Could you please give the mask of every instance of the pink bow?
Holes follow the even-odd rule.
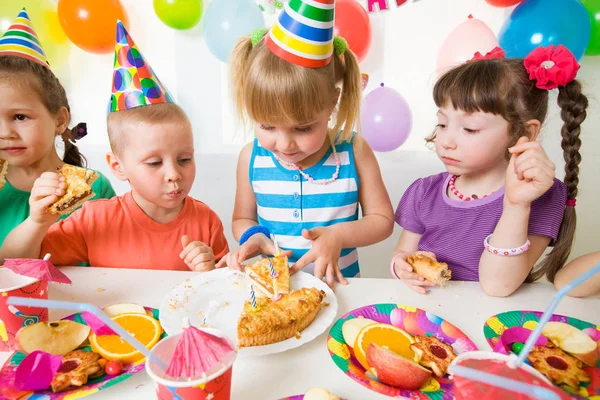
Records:
[[[524,66],[528,73],[531,80],[535,80],[538,88],[546,90],[555,89],[561,86],[565,86],[570,82],[574,80],[580,67],[574,55],[564,46],[559,44],[556,48],[552,45],[545,47],[540,46],[532,51],[524,60]]]
[[[501,59],[505,58],[505,52],[500,47],[496,47],[493,49],[484,55],[483,56],[480,52],[476,52],[470,61],[485,59]]]

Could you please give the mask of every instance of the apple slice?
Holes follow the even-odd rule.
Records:
[[[372,372],[380,382],[395,387],[406,390],[418,390],[426,384],[431,377],[432,372],[410,359],[404,357],[376,344],[370,343],[367,349],[367,360]]]
[[[121,314],[131,313],[142,314],[146,314],[145,308],[137,304],[131,303],[118,303],[106,307],[101,310],[111,318]]]
[[[595,367],[599,359],[598,344],[588,335],[584,332],[568,324],[560,322],[548,322],[541,332],[545,336],[557,346],[589,366]]]
[[[16,341],[20,350],[27,354],[37,350],[56,355],[64,355],[78,348],[88,337],[90,330],[89,326],[68,320],[62,320],[51,322],[41,322],[23,327],[17,332]]]
[[[362,317],[358,317],[356,318],[350,319],[344,322],[342,326],[342,332],[344,339],[346,343],[349,347],[353,347],[355,343],[357,337],[359,333],[364,327],[377,323],[378,322]]]

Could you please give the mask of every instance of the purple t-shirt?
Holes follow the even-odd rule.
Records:
[[[406,191],[401,199],[395,214],[395,221],[404,229],[422,235],[419,242],[419,250],[433,252],[439,261],[447,263],[452,271],[452,280],[479,281],[479,262],[484,249],[483,240],[493,232],[502,214],[503,206],[504,187],[485,198],[475,201],[459,201],[448,197],[447,190],[450,175],[446,172],[416,180]],[[553,246],[558,234],[564,213],[566,197],[566,186],[555,178],[552,187],[543,195],[532,203],[529,222],[528,234],[551,237],[551,246]]]

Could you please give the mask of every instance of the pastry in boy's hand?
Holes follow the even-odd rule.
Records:
[[[6,177],[8,166],[8,162],[5,160],[0,158],[0,190],[2,189],[5,183],[6,179],[5,177]]]
[[[66,187],[65,194],[61,197],[53,204],[48,209],[49,213],[61,215],[70,213],[95,195],[91,187],[92,183],[100,176],[96,172],[91,170],[66,164],[64,164],[58,172],[65,178]]]
[[[444,286],[447,281],[451,279],[451,271],[446,263],[442,263],[432,259],[422,254],[418,254],[406,257],[406,262],[412,266],[415,273],[430,281],[442,286]]]

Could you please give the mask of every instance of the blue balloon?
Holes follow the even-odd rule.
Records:
[[[583,56],[590,39],[591,29],[590,17],[585,8],[579,0],[523,0],[515,9],[505,22],[499,34],[499,46],[504,49],[507,57],[524,58],[534,49],[540,46],[556,45],[561,44],[568,48],[578,60]]]
[[[263,16],[257,4],[252,0],[213,0],[207,8],[203,20],[203,31],[206,42],[211,52],[221,61],[227,62],[233,49],[240,38],[251,34],[253,30],[265,27]]]

